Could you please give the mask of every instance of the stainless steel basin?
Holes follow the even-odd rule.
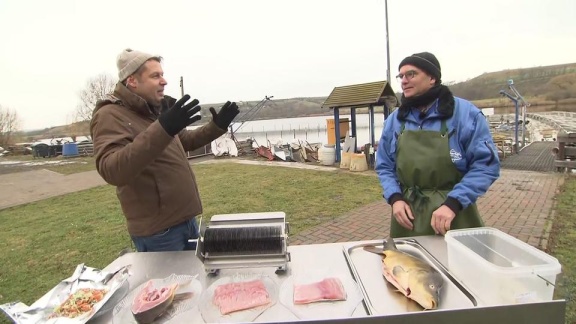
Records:
[[[369,241],[360,244],[344,245],[343,251],[350,268],[364,295],[364,301],[367,312],[371,315],[390,315],[424,311],[422,307],[412,300],[407,298],[385,279],[382,272],[382,256],[363,250],[363,246],[374,245],[380,248],[384,245],[382,241]],[[409,239],[395,239],[396,246],[399,250],[415,256],[427,262],[441,273],[444,279],[444,285],[440,292],[438,310],[470,308],[478,305],[473,295],[455,280],[443,265],[439,262],[415,240]],[[434,310],[426,310],[429,312]]]

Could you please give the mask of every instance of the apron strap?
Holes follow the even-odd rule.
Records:
[[[425,205],[429,202],[429,197],[425,195],[420,187],[416,185],[408,188],[406,190],[405,196],[408,201],[415,210],[416,212],[420,212]]]
[[[446,119],[442,119],[441,123],[441,127],[440,132],[443,138],[448,133],[448,129],[446,121]],[[405,128],[406,121],[402,121],[399,134],[400,133],[401,134],[404,132]]]
[[[441,124],[441,130],[440,128],[441,136],[444,137],[445,137],[448,132],[448,128],[446,122],[446,120],[444,119],[442,119]]]

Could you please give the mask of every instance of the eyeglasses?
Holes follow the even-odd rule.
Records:
[[[414,78],[418,73],[418,72],[414,70],[410,70],[403,74],[401,73],[396,76],[396,80],[397,78],[398,82],[401,82],[404,77],[406,77],[406,80],[410,80]]]

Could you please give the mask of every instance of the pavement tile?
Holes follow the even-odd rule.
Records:
[[[557,173],[544,173],[502,169],[500,177],[483,197],[478,200],[478,208],[487,226],[496,228],[538,248],[544,248],[547,241],[545,234],[545,227],[553,206],[555,193],[564,180],[564,175]],[[322,231],[339,233],[341,236],[348,237],[347,241],[383,239],[388,236],[390,223],[391,207],[382,200],[358,208],[327,222],[310,229],[301,232],[290,240],[290,244],[315,244],[336,242],[331,235],[318,235]]]

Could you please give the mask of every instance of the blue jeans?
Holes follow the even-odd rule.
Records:
[[[198,224],[195,217],[194,218],[169,228],[159,233],[149,236],[131,236],[132,239],[138,252],[150,252],[173,251],[196,250],[196,242],[188,242],[189,239],[197,239],[199,236],[199,231]]]

